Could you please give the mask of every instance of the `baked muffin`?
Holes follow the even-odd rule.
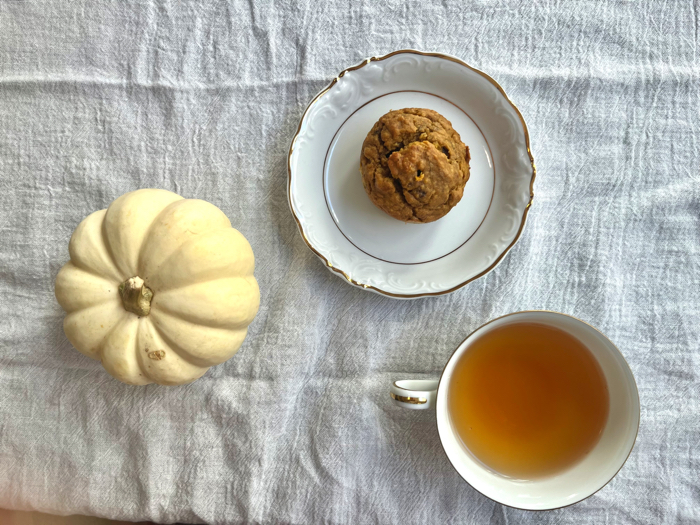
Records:
[[[368,134],[362,146],[361,161],[361,171],[364,188],[372,202],[389,215],[401,221],[417,223],[427,223],[442,218],[461,200],[465,185],[469,177],[469,149],[464,144],[450,122],[437,112],[429,109],[407,108],[388,112],[378,120]]]

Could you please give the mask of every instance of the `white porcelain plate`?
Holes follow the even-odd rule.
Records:
[[[412,298],[449,293],[490,271],[516,241],[524,225],[527,212],[532,201],[535,170],[526,126],[520,113],[493,79],[455,58],[444,55],[407,50],[369,59],[340,73],[307,107],[291,145],[288,161],[289,179],[288,194],[290,207],[305,241],[330,269],[354,285],[396,298]],[[439,112],[449,120],[471,152],[470,175],[461,202],[442,218],[430,224],[410,224],[395,220],[373,205],[363,189],[359,166],[362,143],[375,122],[388,111],[410,107],[428,108]]]

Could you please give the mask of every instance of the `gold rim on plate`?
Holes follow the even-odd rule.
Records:
[[[290,210],[296,222],[302,237],[309,249],[321,259],[330,270],[344,277],[352,284],[362,288],[372,290],[383,295],[396,298],[414,298],[446,295],[485,275],[498,265],[503,258],[519,239],[525,224],[527,215],[534,197],[534,184],[536,176],[536,169],[531,149],[528,129],[520,111],[497,82],[487,74],[454,57],[439,53],[430,53],[407,49],[405,50],[398,50],[383,56],[367,58],[359,64],[345,69],[332,80],[329,85],[319,92],[309,104],[302,115],[290,146],[287,165],[288,169],[288,202]],[[294,210],[291,200],[291,184],[292,180],[291,159],[295,144],[303,123],[311,107],[337,83],[346,73],[357,70],[373,62],[379,62],[400,54],[410,54],[440,58],[456,63],[482,76],[498,89],[503,96],[514,109],[522,125],[525,136],[526,147],[532,169],[532,175],[530,183],[530,198],[524,210],[521,223],[514,239],[486,270],[446,291],[415,294],[395,294],[376,287],[355,281],[350,275],[341,269],[333,266],[326,257],[317,251],[311,244],[307,238],[302,225]]]

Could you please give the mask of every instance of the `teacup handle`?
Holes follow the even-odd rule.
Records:
[[[392,385],[390,391],[390,395],[395,404],[402,407],[415,410],[423,410],[433,407],[436,399],[439,381],[436,379],[428,380],[405,380],[395,381]]]

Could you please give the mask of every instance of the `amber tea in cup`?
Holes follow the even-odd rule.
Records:
[[[474,341],[456,364],[447,392],[447,408],[453,427],[466,448],[485,466],[503,475],[518,479],[533,479],[555,474],[579,462],[596,446],[606,425],[609,409],[609,395],[606,380],[600,365],[589,349],[575,337],[560,329],[544,324],[523,322],[506,324],[489,331]]]
[[[550,510],[575,504],[600,490],[620,471],[633,449],[640,422],[640,404],[634,376],[622,353],[605,335],[588,324],[569,315],[548,311],[523,311],[505,315],[487,322],[475,330],[462,341],[448,360],[439,378],[401,379],[392,381],[389,392],[393,404],[405,409],[435,411],[439,439],[448,460],[461,477],[478,492],[504,505],[527,510]]]

